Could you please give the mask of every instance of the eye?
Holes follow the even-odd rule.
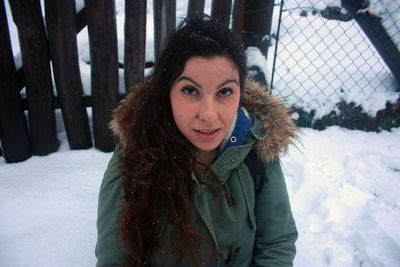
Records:
[[[229,88],[224,88],[218,91],[218,95],[226,97],[232,94],[233,92],[233,90]]]
[[[198,92],[196,88],[189,86],[187,87],[185,87],[181,89],[182,92],[187,95],[194,95],[198,94]]]

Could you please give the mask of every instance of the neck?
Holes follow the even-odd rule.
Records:
[[[210,166],[213,160],[218,153],[218,149],[215,149],[211,151],[198,151],[198,155],[197,160],[206,165],[206,166]],[[198,169],[202,173],[205,169],[206,168],[202,165],[200,165]]]

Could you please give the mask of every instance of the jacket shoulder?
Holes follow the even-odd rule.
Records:
[[[121,199],[123,195],[123,188],[121,184],[121,168],[119,162],[119,155],[118,151],[115,151],[109,163],[104,175],[100,189],[98,203],[97,230],[97,240],[95,252],[98,261],[96,266],[112,266],[116,265],[121,266],[123,263],[123,254],[117,243],[117,239],[118,225],[117,221],[118,215],[121,209]]]

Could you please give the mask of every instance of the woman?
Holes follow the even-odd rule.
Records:
[[[242,47],[229,29],[222,25],[207,19],[198,19],[184,22],[170,39],[151,75],[144,85],[137,85],[115,111],[111,126],[117,138],[117,148],[106,170],[100,190],[98,214],[97,266],[125,265],[134,266],[291,266],[294,257],[297,234],[278,157],[296,137],[295,129],[288,112],[279,101],[270,97],[259,84],[246,80],[246,58]],[[244,160],[253,149],[263,162],[261,178],[264,182],[261,188],[255,188],[252,174]]]

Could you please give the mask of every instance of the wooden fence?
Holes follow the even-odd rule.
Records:
[[[33,155],[45,155],[57,151],[59,142],[57,138],[55,114],[55,108],[61,108],[70,149],[86,149],[92,147],[92,139],[86,107],[92,107],[93,130],[95,147],[106,152],[114,150],[113,138],[108,126],[112,111],[123,96],[119,95],[117,37],[114,0],[85,0],[85,8],[76,14],[75,1],[55,0],[45,0],[45,18],[42,17],[40,0],[9,0],[13,18],[18,30],[23,65],[23,69],[16,70],[13,57],[4,0],[0,5],[0,138],[5,158],[8,162],[21,162]],[[268,47],[264,37],[270,33],[274,0],[213,0],[211,10],[211,16],[229,25],[231,15],[233,11],[233,29],[246,46],[258,46],[264,53]],[[130,88],[133,83],[144,80],[146,27],[146,0],[126,0],[125,5],[125,54],[124,63],[125,87]],[[155,59],[159,56],[169,34],[174,31],[176,19],[176,0],[153,0]],[[89,34],[91,61],[91,96],[83,96],[83,91],[78,62],[76,34],[87,24]],[[204,0],[189,0],[187,15],[193,16],[204,13]],[[55,83],[58,96],[54,98],[50,64],[51,59]],[[20,90],[26,87],[26,99],[21,99]],[[23,111],[27,109],[28,123]]]

